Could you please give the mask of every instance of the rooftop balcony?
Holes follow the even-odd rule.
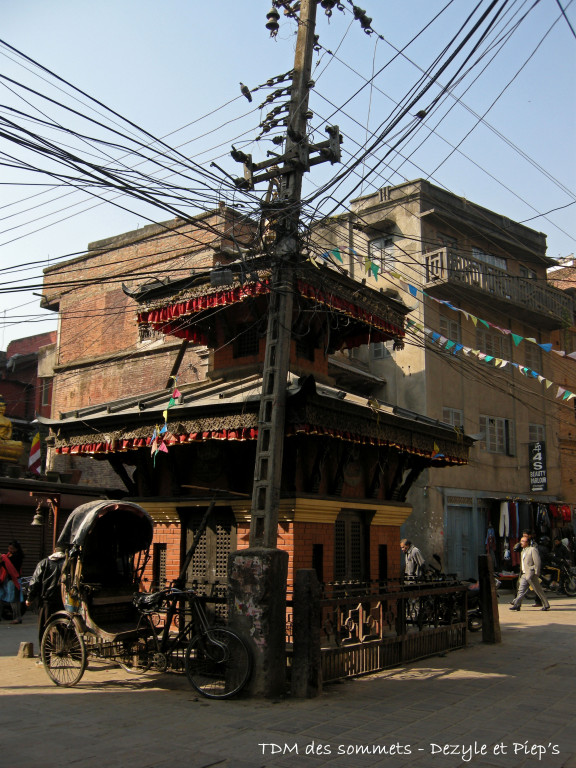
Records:
[[[437,298],[450,300],[457,304],[460,297],[464,297],[506,313],[515,318],[550,330],[573,323],[574,306],[572,298],[562,291],[551,286],[542,284],[539,280],[522,278],[468,256],[462,255],[448,248],[443,248],[432,252],[425,254],[425,270],[426,292]]]

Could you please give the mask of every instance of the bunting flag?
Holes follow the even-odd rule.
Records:
[[[165,409],[162,413],[164,419],[164,423],[162,427],[156,426],[151,437],[151,454],[154,460],[154,467],[157,455],[160,452],[168,453],[168,447],[164,441],[164,437],[168,432],[168,410],[178,403],[178,399],[182,396],[176,385],[177,381],[177,376],[170,376],[170,380],[174,380],[174,389],[167,405]]]
[[[376,281],[379,275],[385,272],[391,277],[398,281],[400,289],[415,297],[420,293],[425,297],[443,305],[454,311],[461,313],[476,326],[480,324],[487,328],[492,328],[506,335],[510,335],[516,347],[523,341],[534,343],[547,353],[553,352],[563,357],[568,357],[576,361],[576,352],[567,353],[562,350],[555,350],[552,343],[539,343],[534,337],[525,337],[514,333],[509,329],[503,328],[487,320],[479,318],[447,301],[432,296],[416,286],[405,281],[404,276],[396,271],[386,269],[371,260],[369,255],[361,256],[355,249],[343,249],[350,253],[357,263],[362,263],[366,274],[372,274]],[[335,248],[329,252],[322,253],[321,258],[329,260],[331,256],[343,263],[340,248]],[[509,361],[504,361],[505,366]]]
[[[341,263],[343,263],[343,259],[340,250],[337,248],[334,249],[329,252]]]
[[[35,475],[40,475],[41,469],[41,443],[40,434],[39,432],[34,435],[32,442],[28,465],[29,472]]]
[[[439,448],[435,441],[433,451],[431,458],[433,459],[437,459],[444,458],[445,454],[439,453]]]

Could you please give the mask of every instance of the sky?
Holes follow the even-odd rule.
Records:
[[[362,2],[375,34],[365,35],[346,1],[328,18],[319,7],[317,31],[322,48],[314,54],[310,133],[314,141],[325,139],[325,125],[338,124],[344,136],[342,165],[317,165],[304,183],[304,196],[311,198],[308,215],[344,211],[346,199],[420,177],[547,234],[548,255],[556,259],[576,252],[576,7],[573,0],[496,0],[491,13],[499,13],[484,39],[463,36],[490,6],[489,0],[406,0],[402,3]],[[264,186],[248,196],[232,192],[223,172],[239,177],[243,168],[228,155],[232,144],[261,161],[275,147],[257,127],[269,108],[258,109],[270,88],[254,91],[251,105],[240,93],[240,80],[252,89],[291,69],[297,25],[282,15],[275,40],[264,27],[271,0],[219,0],[218,4],[190,0],[99,0],[95,4],[74,0],[31,0],[3,5],[1,39],[17,51],[0,44],[0,116],[23,129],[54,139],[58,131],[38,125],[37,119],[50,119],[89,138],[57,138],[86,158],[139,169],[186,188],[177,205],[189,215],[221,200],[253,210],[266,191]],[[9,141],[3,123],[0,150],[0,350],[12,340],[57,328],[54,314],[39,309],[42,269],[83,252],[89,243],[173,217],[171,213],[116,192],[70,188],[33,168],[55,171],[56,164]],[[92,138],[116,139],[120,136],[82,118],[82,114],[150,144],[150,134],[174,148],[197,169],[192,175],[172,173],[117,147],[94,148]],[[376,148],[337,185],[329,182],[373,141]],[[97,114],[88,99],[17,54],[21,52],[100,102]],[[205,189],[197,184],[201,169],[210,172]],[[13,168],[15,156],[33,169]],[[413,117],[421,108],[428,112],[423,120]],[[457,32],[476,9],[464,32]],[[63,110],[56,101],[77,111]]]

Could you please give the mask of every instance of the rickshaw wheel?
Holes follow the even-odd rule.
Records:
[[[58,617],[48,623],[43,635],[41,645],[41,657],[45,670],[52,681],[58,686],[71,687],[77,684],[81,679],[86,668],[87,658],[85,643],[74,622],[71,618]]]
[[[234,696],[246,685],[251,674],[252,662],[250,651],[242,639],[230,630],[222,628],[211,628],[192,639],[186,651],[186,673],[191,684],[197,691],[207,698],[224,699]]]
[[[158,652],[159,648],[158,640],[155,627],[149,616],[147,615],[141,617],[136,631],[138,635],[135,639],[125,642],[122,654],[118,659],[119,666],[126,671],[133,674],[143,674],[155,665],[155,658]]]

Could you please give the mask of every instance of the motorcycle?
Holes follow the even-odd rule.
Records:
[[[479,632],[482,628],[483,622],[482,599],[479,582],[473,579],[469,579],[463,584],[468,584],[467,606],[467,622],[468,630],[472,632]],[[494,576],[494,581],[497,591],[502,583]]]
[[[570,597],[576,597],[576,568],[565,560],[548,554],[546,563],[542,568],[540,575],[541,584],[545,591],[563,593]],[[535,594],[531,588],[527,594],[528,599],[535,599]]]

